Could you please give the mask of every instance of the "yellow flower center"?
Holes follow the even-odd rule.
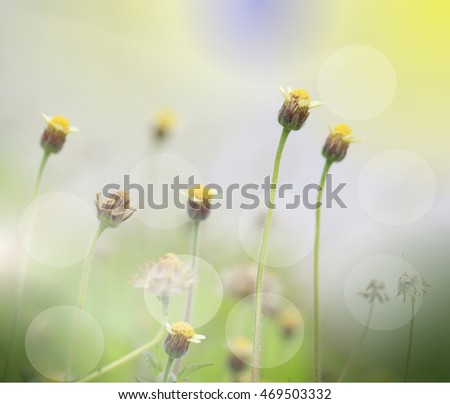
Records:
[[[61,130],[67,134],[70,130],[70,125],[68,119],[62,116],[55,116],[50,119],[49,124],[50,125],[57,129]]]
[[[343,137],[350,135],[352,131],[351,132],[351,128],[348,125],[344,124],[340,124],[336,126],[335,125],[334,131],[337,135],[338,134]]]
[[[157,124],[158,127],[162,129],[169,129],[174,126],[175,120],[175,116],[172,110],[168,109],[164,109],[166,110],[161,110],[158,114],[156,118]]]
[[[171,329],[174,334],[178,335],[182,335],[187,340],[193,338],[196,334],[194,330],[188,323],[184,322],[177,322],[172,324]]]
[[[189,189],[189,198],[194,199],[205,202],[210,200],[215,194],[215,192],[203,186],[198,186],[200,187],[194,187]]]
[[[289,95],[296,100],[310,100],[309,94],[306,90],[300,89],[296,89],[292,91],[291,91]]]

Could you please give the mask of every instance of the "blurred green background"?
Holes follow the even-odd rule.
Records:
[[[40,251],[33,251],[28,266],[24,305],[7,381],[52,380],[34,368],[24,342],[31,323],[43,310],[76,303],[82,257],[96,224],[93,197],[106,183],[119,183],[143,161],[164,151],[170,169],[148,173],[148,182],[169,182],[173,173],[196,173],[202,183],[261,183],[270,172],[281,129],[276,116],[282,102],[277,86],[308,88],[312,100],[321,99],[325,105],[312,111],[305,128],[290,135],[281,166],[280,182],[300,186],[318,181],[324,161],[320,153],[330,125],[346,122],[365,142],[351,146],[345,161],[332,167],[333,183],[348,182],[341,195],[348,207],[323,210],[321,257],[321,296],[324,380],[336,380],[362,331],[367,304],[356,295],[375,277],[385,281],[391,301],[377,313],[379,328],[371,330],[346,379],[357,381],[402,381],[407,348],[408,326],[402,299],[396,297],[396,280],[403,269],[403,260],[433,286],[417,311],[410,381],[445,381],[450,379],[449,216],[449,136],[447,120],[450,58],[450,5],[444,0],[319,1],[269,0],[110,1],[1,0],[0,31],[0,210],[0,364],[4,364],[20,263],[23,252],[20,224],[29,200],[42,153],[38,142],[46,124],[39,115],[65,115],[81,132],[69,135],[63,150],[48,161],[40,193],[48,196],[52,209],[39,219]],[[98,244],[85,308],[102,329],[104,350],[95,347],[100,366],[111,362],[152,338],[159,328],[140,291],[129,286],[130,278],[147,259],[161,257],[166,253],[189,254],[191,231],[183,213],[172,210],[164,213],[170,227],[140,211],[118,228],[106,231]],[[312,379],[312,245],[314,212],[301,207],[290,212],[282,207],[274,215],[269,255],[270,272],[276,279],[278,291],[300,310],[303,320],[289,339],[283,334],[282,315],[268,316],[262,353],[270,364],[275,352],[291,352],[304,330],[304,341],[283,364],[262,370],[263,381],[306,381]],[[245,212],[236,205],[213,212],[201,229],[200,254],[225,281],[231,269],[252,264],[257,256],[264,208]],[[207,362],[214,364],[189,378],[194,381],[248,380],[248,367],[236,376],[228,366],[230,353],[227,340],[239,333],[228,316],[240,299],[226,287],[222,302],[214,287],[198,303],[199,310],[216,298],[221,308],[207,324],[192,324],[208,339],[190,349],[184,364]],[[143,356],[96,380],[127,381],[151,378]],[[58,349],[49,337],[62,330],[42,326],[36,333],[42,338],[43,365],[50,369],[57,361]],[[162,108],[170,108],[177,118],[164,143],[154,140],[155,117]],[[165,361],[161,345],[151,350],[159,360]],[[91,350],[81,348],[80,358],[89,359]],[[243,317],[252,320],[244,301]]]

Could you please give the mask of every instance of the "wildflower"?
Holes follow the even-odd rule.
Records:
[[[281,312],[279,318],[283,334],[287,338],[293,336],[296,332],[303,324],[302,318],[298,310],[293,307],[289,307]]]
[[[398,283],[398,292],[397,296],[402,295],[404,303],[406,300],[406,298],[410,298],[413,303],[418,298],[423,297],[427,292],[426,288],[432,287],[426,282],[426,280],[417,274],[404,272],[404,274],[400,276]]]
[[[95,205],[97,209],[98,218],[105,227],[116,227],[131,217],[136,210],[130,204],[129,196],[127,192],[117,191],[116,193],[110,194],[106,198],[100,193],[96,193]]]
[[[299,89],[293,90],[290,88],[284,89],[280,87],[280,90],[284,98],[284,102],[279,112],[278,120],[281,125],[287,129],[292,130],[299,130],[308,118],[310,109],[318,106],[322,104],[320,101],[311,101],[308,92],[305,90]]]
[[[201,221],[206,219],[209,215],[211,206],[210,201],[217,195],[217,191],[214,189],[210,189],[204,186],[198,186],[188,189],[188,198],[187,211],[188,215],[192,220]]]
[[[176,322],[171,325],[167,322],[166,327],[168,334],[164,342],[164,349],[168,356],[172,358],[179,358],[185,355],[189,348],[189,343],[199,343],[207,337],[202,335],[196,334],[192,326],[185,322]]]
[[[329,161],[334,162],[340,162],[345,158],[348,148],[351,142],[352,143],[359,141],[352,133],[350,127],[345,124],[340,124],[332,128],[330,126],[330,133],[325,142],[322,152],[323,156]]]
[[[157,113],[155,121],[154,132],[155,136],[158,141],[161,141],[165,139],[173,128],[175,121],[175,115],[171,109],[162,109]]]
[[[149,290],[160,298],[167,297],[174,295],[181,295],[185,289],[189,288],[197,283],[196,275],[191,267],[185,265],[174,253],[168,253],[159,259],[157,264],[151,259],[143,265],[140,271],[131,281],[132,286],[136,288],[141,288]]]
[[[370,283],[364,291],[359,293],[363,298],[368,299],[368,303],[373,303],[377,298],[380,303],[383,303],[389,301],[389,298],[385,291],[385,286],[384,282],[374,279]]]
[[[231,370],[236,373],[243,370],[250,359],[252,352],[252,343],[246,338],[241,336],[235,338],[231,341],[229,346],[231,351],[228,360],[228,365]]]
[[[62,116],[58,116],[50,117],[44,114],[41,114],[47,123],[47,126],[41,138],[41,145],[47,153],[58,153],[62,148],[66,140],[66,136],[70,133],[79,131],[78,129],[70,126],[68,119]]]

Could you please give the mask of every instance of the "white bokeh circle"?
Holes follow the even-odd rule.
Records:
[[[419,219],[428,212],[435,200],[436,190],[436,179],[433,171],[426,161],[413,152],[402,150],[388,150],[373,157],[366,163],[361,171],[358,182],[358,196],[363,207],[370,216],[384,224],[393,225],[406,225]]]
[[[401,257],[393,255],[375,255],[361,261],[354,266],[347,277],[345,287],[345,300],[347,308],[354,318],[363,325],[366,325],[370,307],[368,301],[362,297],[359,293],[364,291],[373,279],[384,282],[385,286],[385,290],[389,298],[388,302],[380,303],[377,299],[375,302],[373,312],[370,323],[370,328],[381,330],[390,330],[403,326],[411,320],[411,301],[407,299],[404,303],[402,296],[397,296],[398,292],[398,281],[401,275],[406,272],[417,274],[417,271],[406,261]],[[422,302],[421,297],[415,300],[415,314],[419,309]]]
[[[139,210],[135,213],[134,217],[149,227],[157,229],[171,229],[179,227],[186,223],[189,219],[184,209],[176,206],[174,199],[174,192],[170,187],[173,183],[175,177],[179,176],[179,184],[188,184],[189,177],[193,176],[195,184],[202,184],[200,174],[192,162],[181,156],[171,153],[156,153],[142,160],[135,165],[130,172],[130,183],[139,185],[143,187],[144,192],[140,195],[136,188],[131,188],[129,192],[134,206]],[[149,206],[149,199],[155,205],[160,205],[164,202],[163,194],[167,194],[167,207],[163,209]],[[183,205],[186,201],[186,190],[180,192],[180,196],[179,200]]]
[[[294,202],[294,193],[290,192],[286,192],[283,198],[279,198],[276,202],[276,208],[273,213],[267,248],[266,265],[275,268],[290,266],[299,262],[305,258],[312,250],[314,242],[314,210],[305,208],[305,206],[301,205],[293,209],[287,207]],[[267,211],[264,201],[264,197],[260,195],[260,206],[255,209],[243,209],[239,219],[239,235],[241,244],[246,252],[253,260],[258,261],[260,252],[265,218]]]
[[[395,70],[389,59],[377,49],[364,45],[350,45],[338,49],[329,55],[320,67],[318,78],[318,87],[321,100],[334,113],[346,119],[355,120],[363,120],[375,117],[385,110],[390,104],[396,94],[397,86],[397,79]]]
[[[189,322],[195,327],[199,327],[204,325],[214,318],[221,306],[223,297],[223,285],[222,280],[215,268],[207,261],[197,256],[195,260],[195,264],[198,282],[194,290],[191,316]],[[162,318],[162,306],[158,297],[152,292],[144,288],[144,298],[147,308],[151,314],[158,322],[163,323],[167,322],[171,323],[184,320],[186,301],[188,293],[187,289],[182,295],[174,295],[170,297],[167,321]],[[192,265],[193,259],[193,255],[176,255],[184,265]]]
[[[20,236],[25,249],[34,260],[51,267],[64,267],[76,264],[85,258],[89,241],[98,226],[98,222],[95,212],[94,203],[90,204],[75,194],[67,192],[48,192],[37,198],[27,206],[22,217],[20,225]]]
[[[289,338],[283,335],[282,327],[275,317],[263,315],[261,322],[261,335],[260,368],[272,368],[282,365],[294,357],[299,350],[303,342],[304,334],[303,320],[300,311],[292,302],[280,295],[269,293],[262,293],[262,299],[276,299],[280,306],[280,311],[295,311],[300,320],[299,327],[295,335]],[[235,348],[233,342],[238,338],[244,338],[249,341],[253,341],[254,307],[254,303],[255,295],[251,295],[242,299],[233,306],[227,318],[226,325],[226,333],[227,343],[232,353]],[[243,361],[251,366],[251,357],[245,358],[240,356],[236,350],[235,354]]]
[[[78,309],[73,306],[55,306],[44,311],[37,315],[28,327],[25,339],[26,353],[31,364],[39,373],[52,380],[61,381],[65,380],[65,368],[69,347],[71,333],[76,314]],[[78,338],[71,373],[70,380],[76,380],[87,375],[97,367],[103,354],[104,340],[102,328],[92,315],[82,309],[80,320]]]

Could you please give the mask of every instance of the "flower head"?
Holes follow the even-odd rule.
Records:
[[[164,348],[167,355],[173,358],[179,358],[185,355],[189,348],[189,343],[199,343],[207,337],[202,335],[196,334],[192,326],[185,322],[176,322],[171,325],[167,322],[166,327],[168,334],[164,342]]]
[[[204,186],[200,185],[193,187],[188,190],[188,195],[187,212],[189,217],[193,220],[205,220],[209,216],[211,204],[211,200],[217,195],[217,191]]]
[[[41,138],[41,145],[47,152],[52,153],[58,153],[62,148],[68,134],[73,132],[77,132],[78,129],[70,126],[68,119],[62,116],[58,116],[50,117],[42,113],[43,118],[47,122],[47,126]]]
[[[175,123],[175,116],[174,112],[170,109],[166,108],[159,111],[156,116],[155,120],[154,131],[155,136],[158,141],[164,140],[168,135],[171,130],[172,130]]]
[[[106,197],[100,193],[96,194],[95,204],[99,220],[107,227],[116,227],[125,220],[129,219],[136,210],[130,204],[128,192],[118,191],[115,193],[111,193]]]
[[[322,104],[320,101],[311,101],[308,92],[305,90],[299,89],[293,90],[290,88],[284,89],[280,86],[280,90],[284,98],[283,104],[279,112],[278,120],[281,125],[287,129],[292,130],[299,130],[308,118],[310,109],[318,106]]]
[[[380,303],[388,302],[389,298],[385,291],[385,286],[384,282],[374,279],[370,283],[364,291],[359,293],[363,298],[368,299],[368,303],[373,303],[377,298]]]
[[[168,297],[175,295],[181,295],[184,290],[189,288],[197,283],[196,275],[192,268],[185,265],[175,254],[169,253],[165,255],[156,263],[152,260],[145,263],[138,274],[131,280],[131,285],[137,288],[141,288],[149,290],[156,294],[159,298]]]
[[[402,296],[405,303],[406,298],[410,298],[413,303],[417,298],[422,297],[427,293],[427,288],[431,287],[426,281],[426,280],[417,274],[413,273],[408,273],[406,272],[400,276],[398,283],[398,292],[397,296]]]
[[[345,158],[348,148],[350,144],[358,141],[358,139],[353,135],[350,127],[345,124],[340,124],[332,128],[330,126],[330,133],[327,138],[324,146],[322,152],[323,156],[327,159],[333,162],[340,162]]]
[[[252,344],[250,340],[243,336],[239,336],[230,341],[229,345],[230,351],[230,355],[228,359],[228,365],[230,369],[234,372],[239,372],[243,370],[246,366],[250,359],[252,352]]]
[[[303,321],[299,311],[293,307],[289,307],[280,312],[279,319],[283,334],[287,338],[292,336],[303,326]]]

